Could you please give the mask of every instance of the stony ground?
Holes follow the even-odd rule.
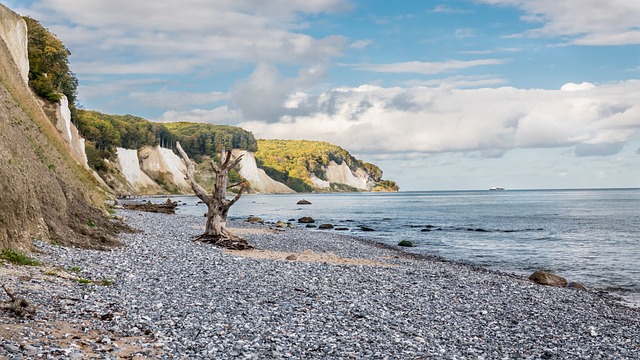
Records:
[[[317,359],[371,358],[376,359],[499,359],[503,358],[640,359],[640,311],[617,304],[612,298],[603,294],[539,286],[519,277],[434,259],[420,259],[358,239],[328,231],[297,229],[281,231],[245,231],[245,235],[257,248],[281,255],[296,254],[296,259],[246,257],[190,241],[201,229],[203,218],[122,211],[130,224],[144,232],[121,236],[127,246],[108,252],[81,250],[39,243],[37,257],[46,264],[38,267],[1,266],[2,281],[35,305],[35,312],[20,320],[0,310],[0,358],[70,358],[253,359],[276,358]],[[362,259],[358,261],[325,261],[321,259]],[[253,229],[265,229],[268,225],[255,225]],[[242,221],[231,226],[250,226]]]

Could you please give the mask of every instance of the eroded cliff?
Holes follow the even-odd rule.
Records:
[[[38,100],[29,89],[25,69],[28,74],[28,58],[24,44],[26,27],[22,18],[4,6],[0,5],[0,89],[0,202],[0,248],[30,248],[33,239],[50,240],[62,244],[96,248],[102,248],[118,244],[114,236],[116,228],[106,216],[102,198],[91,175],[74,160],[55,126],[46,115]]]

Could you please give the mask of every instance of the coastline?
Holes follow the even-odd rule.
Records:
[[[399,358],[459,357],[464,358],[525,357],[591,358],[595,357],[636,358],[640,350],[640,310],[620,305],[611,295],[545,287],[516,276],[434,257],[413,254],[367,239],[330,232],[312,232],[300,228],[263,232],[268,226],[232,221],[231,226],[258,230],[242,234],[259,249],[287,253],[329,253],[340,258],[359,258],[393,266],[332,264],[328,263],[247,258],[225,253],[222,249],[190,241],[204,223],[202,217],[157,214],[118,210],[131,226],[145,232],[120,236],[127,246],[107,252],[73,249],[39,243],[37,256],[49,267],[82,269],[78,275],[94,281],[111,280],[111,285],[85,284],[61,276],[47,275],[43,269],[29,268],[30,275],[3,275],[3,280],[35,304],[37,311],[32,319],[18,320],[1,311],[2,321],[13,321],[11,335],[20,327],[27,336],[12,338],[5,332],[0,355],[13,355],[8,349],[39,354],[106,354],[115,358],[128,354],[159,358],[308,357],[341,358],[348,357]],[[66,324],[66,332],[80,337],[64,336],[65,330],[50,329],[57,323]],[[37,338],[40,331],[52,338]]]

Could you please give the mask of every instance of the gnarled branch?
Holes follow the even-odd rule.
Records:
[[[207,194],[206,190],[199,185],[195,180],[195,166],[193,162],[188,156],[181,146],[179,142],[176,142],[176,147],[184,162],[187,167],[187,172],[185,175],[185,180],[187,180],[195,194],[204,202],[208,204],[210,202],[210,198]]]

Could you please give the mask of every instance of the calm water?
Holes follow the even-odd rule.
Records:
[[[495,269],[527,275],[541,269],[551,271],[591,288],[618,293],[636,304],[640,304],[640,189],[597,189],[599,190],[450,191],[385,193],[262,195],[245,195],[230,211],[230,218],[245,218],[252,215],[271,221],[295,219],[309,215],[318,223],[330,223],[350,228],[352,234],[374,238],[378,241],[395,245],[401,240],[410,240],[417,246],[409,251],[439,255],[448,259],[468,262]],[[196,205],[197,197],[179,197],[187,205],[179,207],[178,213],[201,215],[206,211],[204,205]],[[312,205],[295,205],[302,198],[312,201]],[[362,232],[358,226],[374,228],[375,232]]]

